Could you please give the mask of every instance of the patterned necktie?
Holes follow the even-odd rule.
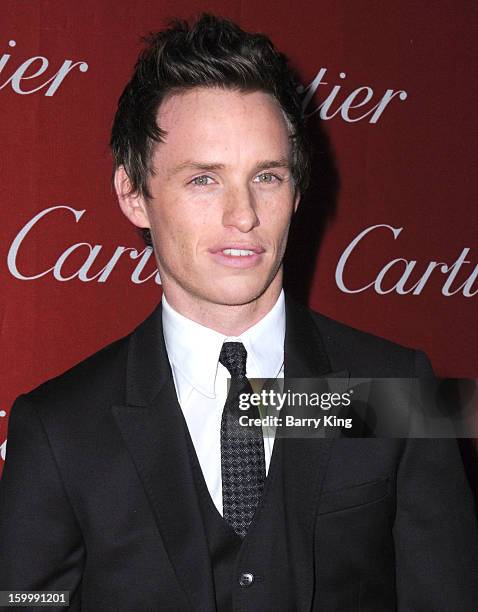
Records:
[[[219,362],[228,369],[231,376],[231,384],[222,415],[221,426],[221,460],[223,503],[223,517],[239,536],[245,536],[261,498],[265,479],[265,460],[262,427],[252,426],[240,426],[239,416],[254,418],[260,417],[257,407],[250,407],[247,411],[239,410],[239,394],[244,393],[252,393],[252,388],[246,376],[247,351],[241,342],[225,342],[222,347]]]

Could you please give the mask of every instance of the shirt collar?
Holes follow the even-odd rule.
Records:
[[[283,289],[273,308],[257,323],[237,337],[230,337],[204,326],[181,315],[168,302],[163,292],[162,301],[162,318],[164,339],[169,359],[173,369],[180,372],[190,385],[209,398],[215,398],[215,383],[220,352],[224,341],[241,341],[247,350],[247,377],[252,378],[273,378],[278,376],[283,364],[285,328],[285,303]]]

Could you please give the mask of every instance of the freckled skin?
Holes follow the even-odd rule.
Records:
[[[128,180],[121,168],[117,173],[116,184],[121,207],[130,220],[137,226],[150,228],[164,291],[170,304],[187,317],[225,333],[240,333],[252,325],[271,309],[282,288],[282,263],[291,217],[298,204],[290,169],[286,165],[290,157],[290,144],[287,126],[279,105],[271,96],[262,92],[246,93],[213,88],[196,88],[188,92],[167,97],[158,111],[158,124],[167,134],[164,142],[157,145],[152,159],[155,172],[149,182],[152,199],[148,202],[138,196],[126,196],[124,186]],[[246,268],[231,267],[212,254],[216,250],[237,245],[253,245],[262,251],[256,264]],[[263,168],[262,162],[284,160],[281,166]]]

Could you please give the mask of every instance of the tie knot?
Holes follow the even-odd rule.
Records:
[[[222,346],[219,358],[219,362],[228,370],[232,378],[246,377],[246,370],[247,352],[243,344],[239,342],[225,342]]]

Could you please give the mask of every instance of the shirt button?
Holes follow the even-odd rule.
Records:
[[[248,587],[249,586],[253,583],[254,579],[254,575],[251,573],[243,573],[240,575],[239,582],[240,586],[244,587]]]

